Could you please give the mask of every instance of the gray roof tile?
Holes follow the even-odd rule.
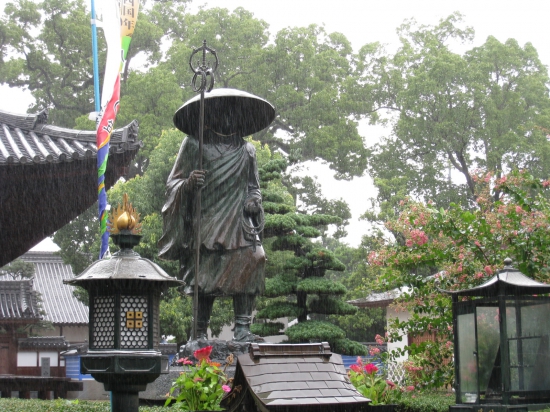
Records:
[[[5,320],[40,320],[40,315],[37,294],[33,289],[33,279],[17,280],[12,280],[9,276],[7,280],[0,281],[0,321]]]
[[[63,263],[62,259],[57,255],[52,252],[29,252],[21,256],[22,260],[35,264],[34,287],[41,295],[42,299],[42,307],[46,313],[43,319],[51,322],[55,325],[65,325],[70,324],[83,325],[87,325],[89,321],[88,315],[89,313],[88,307],[74,297],[73,293],[74,287],[63,284],[63,280],[73,279],[74,275],[70,266]]]
[[[45,124],[47,117],[47,111],[41,112],[37,115],[21,115],[0,111],[0,164],[11,164],[52,163],[69,162],[75,160],[81,160],[97,156],[96,139],[96,132],[73,130]],[[139,148],[142,144],[137,138],[138,123],[134,121],[125,127],[113,131],[110,140],[110,153],[117,153]]]
[[[347,404],[345,411],[355,411],[364,410],[369,400],[361,396],[349,381],[340,355],[331,353],[328,344],[274,345],[252,343],[248,354],[244,354],[238,357],[237,368],[235,376],[234,387],[242,386],[250,388],[251,395],[260,410],[287,411],[308,411],[343,410],[338,405]]]

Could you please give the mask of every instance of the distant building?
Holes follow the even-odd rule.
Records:
[[[0,276],[0,299],[2,303],[0,311],[0,324],[6,331],[13,330],[11,337],[17,341],[12,343],[11,364],[16,360],[16,369],[13,364],[5,373],[40,376],[40,369],[43,358],[49,358],[50,371],[51,376],[66,376],[65,363],[60,353],[69,349],[87,344],[88,334],[88,307],[73,296],[74,288],[63,284],[62,280],[74,277],[70,266],[63,263],[60,257],[51,252],[29,252],[20,258],[35,265],[35,273],[32,279],[22,280],[13,280],[8,275]],[[11,359],[5,356],[0,346],[0,358]],[[17,329],[26,326],[25,332],[16,333]],[[9,325],[16,325],[16,330]],[[0,367],[3,363],[0,359]]]
[[[18,353],[18,339],[27,337],[27,333],[21,330],[27,326],[36,324],[42,320],[38,303],[38,295],[33,288],[33,280],[10,280],[0,281],[0,328],[4,331],[0,335],[0,375],[11,374],[17,374],[17,356],[14,355]]]
[[[73,293],[74,287],[63,284],[63,280],[73,279],[74,275],[70,265],[64,264],[61,257],[52,252],[28,252],[20,258],[35,265],[34,288],[41,296],[41,305],[44,312],[43,320],[52,323],[54,330],[31,328],[31,333],[42,336],[63,336],[73,346],[86,343],[88,339],[89,310],[87,306],[76,298]]]
[[[410,316],[409,312],[398,310],[391,304],[404,293],[408,293],[409,289],[405,287],[385,292],[372,293],[364,298],[357,299],[346,302],[360,308],[385,308],[386,314],[386,323],[388,328],[390,319],[398,318],[400,322],[408,320]],[[387,342],[387,351],[390,352],[396,349],[402,349],[409,344],[411,338],[407,336],[403,336],[401,341],[397,342]],[[400,361],[406,360],[407,356],[404,355],[395,360]]]

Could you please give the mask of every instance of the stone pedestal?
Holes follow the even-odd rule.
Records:
[[[178,359],[187,357],[191,360],[195,362],[196,360],[192,354],[197,350],[208,346],[212,346],[212,351],[210,357],[212,361],[217,362],[224,365],[227,357],[231,354],[233,354],[236,362],[236,358],[241,354],[248,353],[248,349],[250,344],[249,342],[242,342],[230,341],[215,339],[210,340],[202,338],[201,339],[190,341],[186,344],[181,346],[178,356],[174,357],[173,365]]]

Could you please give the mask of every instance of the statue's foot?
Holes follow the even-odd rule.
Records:
[[[246,327],[240,327],[242,328],[237,327],[235,330],[233,337],[233,341],[242,342],[263,342],[264,340],[263,338],[250,332],[250,330]]]

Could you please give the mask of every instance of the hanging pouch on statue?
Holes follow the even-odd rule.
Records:
[[[246,200],[244,209],[243,226],[244,236],[246,240],[252,242],[253,250],[256,253],[256,246],[259,241],[258,235],[263,228],[263,211],[261,199],[251,197]]]
[[[251,216],[247,216],[245,215],[244,219],[243,230],[244,234],[244,238],[248,241],[252,242],[253,251],[256,252],[256,246],[259,241],[258,235],[257,235],[253,219]]]

